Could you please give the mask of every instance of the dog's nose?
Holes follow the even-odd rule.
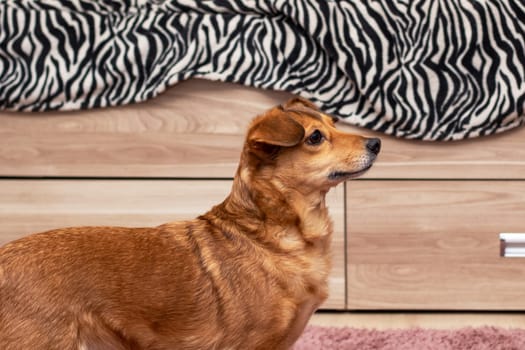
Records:
[[[381,140],[377,138],[371,138],[367,140],[366,144],[366,148],[370,151],[376,155],[380,152],[381,146]]]

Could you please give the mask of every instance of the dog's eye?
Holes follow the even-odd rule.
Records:
[[[316,130],[307,138],[306,143],[310,145],[317,145],[321,143],[324,139],[324,137],[322,133],[318,130]]]

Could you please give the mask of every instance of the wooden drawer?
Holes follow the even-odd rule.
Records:
[[[90,225],[154,226],[171,221],[194,218],[210,209],[213,205],[221,202],[230,191],[231,181],[227,180],[0,180],[0,245],[27,234],[60,227]],[[345,308],[344,207],[344,186],[340,186],[329,193],[327,201],[334,223],[335,232],[333,246],[334,266],[330,280],[330,296],[322,308],[341,309]]]
[[[255,116],[291,97],[289,93],[262,90],[239,85],[198,80],[191,80],[177,85],[156,98],[143,103],[112,108],[67,112],[49,112],[28,114],[0,112],[0,176],[97,177],[147,177],[226,178],[234,176],[240,155],[247,126]]]
[[[348,309],[428,309],[525,310],[525,259],[500,257],[499,232],[525,232],[525,181],[381,181],[359,180],[348,183],[347,205]]]
[[[144,103],[119,107],[75,112],[50,112],[34,114],[0,113],[0,243],[23,234],[56,227],[100,224],[140,226],[193,217],[220,201],[229,190],[229,181],[211,179],[229,179],[235,174],[247,125],[254,116],[290,98],[290,94],[202,80],[192,80],[177,85],[158,97]],[[345,307],[345,268],[348,269],[348,306],[353,309],[521,309],[525,306],[515,297],[525,284],[517,282],[524,270],[521,261],[498,258],[498,232],[525,230],[517,218],[523,216],[523,182],[502,180],[525,180],[525,128],[520,128],[498,135],[460,142],[438,143],[402,140],[350,126],[341,121],[338,128],[351,132],[381,137],[382,151],[374,167],[360,180],[350,182],[348,200],[348,256],[344,255],[344,186],[332,193],[332,214],[336,220],[335,263],[331,283],[331,297],[324,307],[337,309]],[[488,293],[493,278],[497,294]],[[448,181],[418,181],[422,179]]]
[[[264,90],[233,84],[196,80],[191,80],[174,86],[158,97],[143,103],[111,108],[71,112],[51,112],[28,114],[0,112],[0,176],[39,176],[146,177],[225,178],[233,176],[237,166],[246,128],[253,117],[291,97],[289,93]],[[415,178],[451,179],[456,178],[496,179],[523,178],[525,171],[525,126],[499,135],[464,141],[443,143],[402,140],[350,126],[340,121],[339,128],[352,132],[380,137],[383,145],[379,160],[365,178]]]
[[[468,140],[451,142],[429,142],[400,139],[348,126],[340,123],[339,128],[349,131],[379,137],[382,141],[382,150],[374,167],[363,177],[373,179],[390,179],[394,178],[405,179],[525,179],[525,127],[520,127],[500,134]]]

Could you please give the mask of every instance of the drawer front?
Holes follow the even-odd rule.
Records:
[[[155,99],[143,103],[111,108],[66,112],[48,112],[31,114],[0,112],[0,176],[42,176],[151,177],[177,177],[198,178],[233,177],[239,160],[246,129],[252,118],[271,107],[287,100],[292,94],[250,88],[239,85],[198,80],[193,80],[176,85]]]
[[[525,232],[525,181],[381,181],[361,180],[350,182],[347,186],[347,248],[348,308],[353,309],[425,309],[520,310],[525,309],[525,259],[500,257],[499,234],[503,232]]]
[[[0,180],[0,245],[28,234],[61,227],[92,225],[107,225],[137,227],[144,226],[155,226],[166,222],[193,218],[209,210],[212,206],[221,202],[230,191],[232,181],[226,180]],[[330,279],[330,296],[322,308],[341,309],[345,308],[344,219],[344,185],[331,191],[328,196],[327,200],[334,223],[334,240],[332,245],[334,266]]]
[[[449,142],[429,142],[401,139],[340,124],[339,128],[351,132],[365,134],[378,137],[382,140],[382,150],[374,167],[363,177],[372,179],[525,179],[525,150],[523,146],[525,138],[525,126],[496,135],[461,141]]]
[[[242,146],[246,129],[252,118],[273,106],[282,103],[292,96],[288,93],[257,89],[234,84],[195,80],[191,80],[176,85],[154,99],[143,103],[110,108],[68,112],[50,112],[31,114],[0,112],[0,176],[47,176],[144,177],[225,178],[234,176]],[[398,178],[413,178],[448,179],[452,178],[515,179],[523,178],[525,173],[525,127],[488,137],[456,142],[423,142],[402,140],[350,126],[341,121],[338,128],[351,132],[376,136],[382,138],[383,148],[377,163],[364,177],[385,179]]]

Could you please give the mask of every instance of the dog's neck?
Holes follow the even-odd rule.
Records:
[[[214,208],[215,215],[220,210],[222,216],[229,217],[243,231],[266,244],[276,245],[285,250],[303,249],[307,246],[321,247],[322,251],[328,247],[332,231],[332,223],[325,204],[326,191],[317,191],[304,193],[296,189],[290,189],[277,179],[267,175],[240,168],[234,180],[231,193],[227,199],[220,205]],[[234,213],[248,213],[242,217],[236,217]]]

